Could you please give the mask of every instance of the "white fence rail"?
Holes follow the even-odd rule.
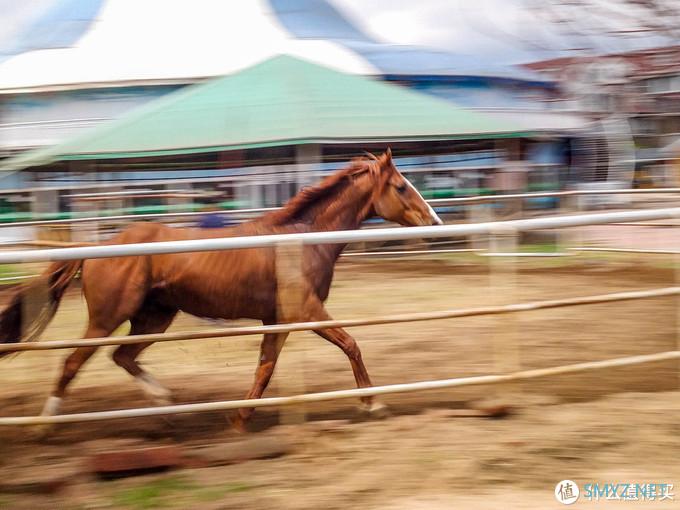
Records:
[[[123,336],[11,344],[0,344],[0,353],[9,352],[61,349],[70,348],[133,344],[144,342],[161,342],[243,336],[301,331],[331,328],[343,328],[436,320],[505,314],[591,304],[626,301],[647,298],[666,297],[680,294],[680,287],[667,287],[663,288],[596,295],[504,305],[403,314],[363,319],[350,319],[254,326],[223,328],[206,331],[182,332]]]
[[[13,250],[0,253],[0,264],[115,257],[164,254],[235,249],[274,247],[282,243],[321,244],[338,244],[368,241],[380,241],[467,236],[479,234],[496,234],[502,231],[509,232],[562,228],[613,223],[624,221],[642,221],[680,218],[680,208],[659,209],[561,216],[508,221],[453,225],[418,227],[409,227],[270,235],[145,243],[48,249],[39,251],[31,250]]]
[[[363,388],[304,394],[286,397],[267,397],[259,399],[224,401],[141,408],[47,416],[10,417],[0,418],[0,426],[43,425],[84,422],[202,412],[250,408],[287,406],[344,399],[450,388],[477,385],[501,384],[600,369],[619,367],[671,360],[680,359],[680,351],[668,351],[659,353],[566,365],[555,367],[522,371],[499,375],[488,375],[378,386]]]

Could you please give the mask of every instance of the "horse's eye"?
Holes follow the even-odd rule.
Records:
[[[397,192],[401,194],[405,193],[407,187],[405,183],[402,183],[396,186],[396,188]]]

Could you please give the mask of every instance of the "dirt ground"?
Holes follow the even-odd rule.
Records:
[[[677,362],[666,362],[538,380],[508,388],[472,387],[384,397],[392,416],[380,421],[363,419],[352,400],[308,406],[304,423],[280,425],[301,419],[299,412],[259,409],[251,425],[251,435],[287,434],[296,446],[281,458],[103,482],[84,478],[57,496],[0,494],[0,508],[254,508],[315,509],[366,508],[387,510],[469,508],[558,508],[552,492],[558,480],[570,479],[580,483],[674,482],[677,501],[644,503],[579,501],[576,506],[599,508],[677,508],[680,491],[680,398]],[[495,373],[497,366],[508,366],[508,346],[519,345],[522,368],[536,368],[676,349],[677,298],[659,298],[618,303],[572,307],[510,315],[353,328],[375,385]],[[403,312],[435,310],[673,286],[674,270],[655,258],[655,267],[618,259],[557,260],[521,267],[514,290],[507,274],[490,277],[486,266],[468,258],[453,257],[439,260],[356,261],[340,263],[327,308],[335,318],[366,317]],[[148,445],[177,443],[187,447],[227,443],[242,439],[228,426],[223,412],[173,416],[170,425],[156,418],[60,426],[46,442],[37,442],[28,429],[0,428],[0,479],[76,462],[96,445],[118,443]],[[143,365],[172,390],[178,403],[242,398],[250,385],[259,343],[254,336],[157,344],[142,355]],[[309,332],[291,335],[267,396],[355,387],[348,361],[340,351]],[[61,367],[62,351],[27,352],[0,363],[0,416],[37,415]],[[64,413],[147,406],[148,402],[128,375],[111,363],[108,348],[102,348],[84,369],[64,404]],[[85,327],[85,305],[76,288],[66,298],[43,340],[78,337]],[[502,402],[513,406],[512,415],[503,419],[451,417],[451,409],[474,407],[487,402]],[[180,315],[170,331],[215,328],[215,323]]]

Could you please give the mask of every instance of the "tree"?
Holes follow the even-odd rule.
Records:
[[[599,53],[619,52],[636,49],[642,46],[661,46],[680,43],[680,0],[522,0],[524,7],[558,33],[565,46],[561,48],[550,48],[557,50],[571,50],[576,52]],[[533,40],[529,43],[547,48],[544,41]]]

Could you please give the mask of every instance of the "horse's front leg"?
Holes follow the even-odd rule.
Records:
[[[315,333],[337,346],[345,353],[349,360],[353,371],[357,386],[361,388],[373,386],[363,361],[361,351],[355,339],[342,328],[328,328],[324,329],[313,330]],[[307,311],[308,315],[307,320],[314,321],[319,321],[332,320],[332,317],[328,314],[320,300],[307,305]],[[375,401],[374,397],[362,397],[362,410],[376,416],[383,416],[387,410],[385,405]]]
[[[259,399],[268,385],[273,374],[278,357],[288,335],[288,333],[281,333],[279,334],[265,334],[260,349],[260,354],[252,388],[246,395],[246,399]],[[245,424],[250,418],[254,412],[254,408],[241,408],[232,418],[232,423],[235,428],[241,432],[245,431]]]

